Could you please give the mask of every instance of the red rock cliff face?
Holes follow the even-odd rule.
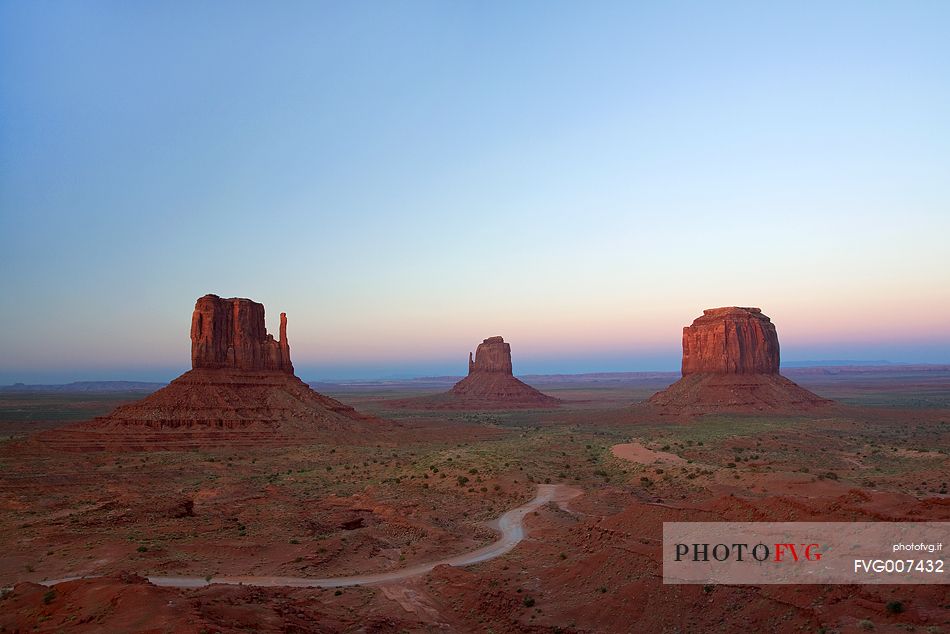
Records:
[[[513,372],[510,346],[500,335],[483,340],[478,346],[474,355],[469,355],[469,375],[455,384],[449,393],[454,399],[450,402],[437,402],[435,406],[440,407],[465,409],[520,407],[552,407],[558,404],[558,400],[542,393],[514,377]]]
[[[683,330],[683,349],[682,372],[683,376],[694,374],[779,374],[779,344],[775,327],[759,308],[725,307],[705,310],[704,314]]]
[[[362,414],[343,403],[314,391],[295,375],[290,358],[286,315],[281,313],[279,342],[265,331],[263,305],[244,298],[225,299],[208,294],[196,301],[191,328],[193,368],[157,391],[140,400],[122,405],[107,416],[55,430],[42,439],[64,451],[136,450],[185,450],[226,445],[248,447],[298,445],[302,442],[345,443],[350,439],[364,439],[378,433],[389,434],[396,428],[393,423]]]
[[[269,370],[293,373],[286,331],[286,314],[280,313],[280,341],[275,341],[272,335],[266,333],[263,305],[244,298],[223,299],[215,295],[209,294],[198,299],[193,314],[191,331],[193,368],[228,368],[252,371]]]
[[[478,373],[501,373],[509,375],[513,375],[510,344],[504,342],[503,338],[498,336],[485,339],[477,348],[473,359],[470,352],[469,365],[469,374]]]

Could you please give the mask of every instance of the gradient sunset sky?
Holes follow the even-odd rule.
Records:
[[[278,312],[287,311],[294,362],[304,379],[464,374],[469,351],[485,337],[501,334],[512,343],[516,373],[678,369],[682,328],[708,308],[726,305],[759,306],[777,324],[784,362],[835,359],[950,363],[950,4],[946,2],[222,2],[41,2],[6,0],[0,8],[0,383],[112,379],[169,380],[189,366],[189,324],[195,299],[208,292],[264,302],[270,331],[276,332]]]

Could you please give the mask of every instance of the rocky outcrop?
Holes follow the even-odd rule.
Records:
[[[239,298],[222,299],[216,295],[209,294],[197,299],[192,318],[191,334],[192,346],[192,368],[230,368],[249,371],[270,370],[294,373],[286,331],[286,313],[280,314],[280,341],[275,341],[273,336],[266,332],[264,306],[249,299]]]
[[[496,336],[485,339],[477,346],[474,356],[469,353],[469,375],[476,372],[483,373],[501,373],[513,376],[510,344],[506,343],[501,336]]]
[[[698,373],[733,374],[779,374],[779,343],[775,327],[759,308],[725,307],[705,310],[704,314],[683,330],[682,376]]]
[[[666,389],[653,395],[647,402],[669,414],[698,414],[720,412],[755,412],[778,411],[793,413],[797,411],[808,410],[827,405],[832,402],[818,396],[779,374],[720,374],[704,373],[685,376]]]
[[[810,409],[830,403],[779,374],[779,343],[775,326],[758,308],[725,307],[707,310],[689,326],[683,328],[682,379],[650,398],[649,403],[671,413],[699,413],[725,411],[799,410]]]
[[[398,409],[444,410],[491,410],[544,408],[560,406],[560,400],[545,394],[517,379],[513,375],[510,345],[499,335],[485,339],[477,347],[475,353],[469,353],[467,376],[452,387],[448,392],[422,397],[389,400],[384,402],[387,407]]]
[[[339,442],[342,437],[367,440],[392,431],[394,424],[360,413],[343,403],[314,391],[294,374],[287,334],[287,317],[281,313],[279,342],[267,333],[264,324],[264,307],[259,303],[243,298],[223,299],[215,295],[206,295],[196,301],[191,330],[193,368],[161,389],[138,401],[120,406],[107,416],[51,431],[42,439],[65,450],[130,449],[136,450],[200,448],[219,444],[253,446],[291,444],[308,441]]]
[[[559,404],[559,400],[546,395],[517,379],[513,375],[510,344],[506,343],[500,335],[485,339],[477,348],[474,354],[469,353],[469,373],[467,377],[453,386],[449,393],[457,398],[454,403],[461,406],[481,407],[526,406],[548,407]]]

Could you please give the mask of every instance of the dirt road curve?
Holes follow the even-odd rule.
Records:
[[[193,588],[216,584],[259,586],[318,587],[337,587],[391,583],[426,573],[439,565],[464,566],[489,560],[500,556],[512,550],[525,536],[523,520],[526,515],[549,502],[563,503],[581,494],[581,490],[567,485],[559,484],[540,484],[535,498],[523,505],[505,513],[490,525],[501,532],[501,537],[495,542],[470,552],[389,572],[319,579],[298,577],[246,576],[231,576],[213,577],[209,580],[202,577],[181,577],[151,576],[147,578],[153,585],[182,588]],[[80,577],[43,581],[42,584],[50,586]]]

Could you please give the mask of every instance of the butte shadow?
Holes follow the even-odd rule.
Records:
[[[707,310],[683,330],[682,378],[667,388],[653,395],[645,405],[666,414],[700,414],[722,412],[750,413],[761,412],[797,413],[823,408],[834,403],[803,388],[780,374],[779,343],[774,323],[757,308],[724,307]]]
[[[470,353],[468,375],[456,384],[447,392],[431,396],[385,401],[387,407],[411,409],[480,410],[526,409],[559,407],[561,401],[526,384],[513,376],[510,344],[505,342],[500,335],[485,339],[478,345],[474,354]]]
[[[235,446],[288,445],[312,442],[339,442],[341,435],[372,441],[403,426],[364,414],[336,400],[314,391],[295,375],[290,357],[286,313],[280,315],[280,340],[265,332],[264,305],[244,298],[223,299],[210,293],[198,299],[192,316],[191,337],[192,368],[165,387],[138,401],[120,406],[109,415],[37,435],[37,439],[55,448],[79,450],[114,449],[184,449],[222,445]]]

